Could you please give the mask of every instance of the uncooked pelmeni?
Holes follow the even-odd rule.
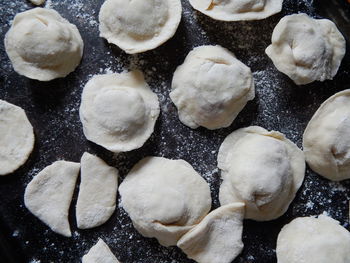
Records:
[[[82,94],[82,99],[80,107],[80,118],[82,122],[84,133],[87,139],[100,145],[113,152],[122,152],[134,150],[142,146],[152,133],[160,111],[157,95],[153,93],[145,81],[143,75],[140,71],[133,71],[128,73],[97,75],[92,78],[86,85]]]
[[[256,20],[263,19],[270,16],[280,12],[282,8],[282,4],[283,0],[189,0],[193,8],[210,17],[217,20],[230,21],[252,20]]]
[[[203,178],[186,162],[182,160],[171,160],[160,157],[147,157],[135,165],[121,184],[119,188],[122,206],[127,212],[131,218],[134,226],[143,236],[150,237],[155,237],[161,245],[168,246],[176,245],[180,237],[201,221],[211,209],[211,198],[209,186]]]
[[[306,159],[306,161],[312,170],[325,177],[334,181],[338,181],[350,178],[350,139],[348,135],[350,132],[350,90],[344,90],[334,95],[325,101],[316,112],[308,124],[303,136],[303,147]]]
[[[184,63],[177,68],[174,74],[172,84],[172,89],[170,96],[172,100],[178,109],[179,118],[184,124],[192,128],[196,128],[202,126],[211,129],[216,129],[229,126],[237,116],[239,112],[243,109],[247,102],[255,97],[254,82],[250,68],[245,65],[241,62],[228,50],[219,46],[200,46],[191,51],[186,58]]]
[[[97,243],[91,248],[87,254],[83,256],[82,261],[82,263],[120,263],[111,251],[106,243],[101,239],[99,239]]]
[[[177,246],[183,250],[189,258],[193,259],[199,263],[231,263],[241,252],[243,248],[242,235],[243,225],[244,203],[234,203],[223,206],[216,209],[210,213],[197,225],[188,232],[178,241]]]
[[[79,173],[80,165],[79,163],[64,161],[56,161],[37,174],[27,186],[25,190],[24,201],[25,205],[29,210],[32,213],[52,229],[56,233],[69,237],[71,236],[70,226],[68,219],[68,213],[77,179]]]
[[[44,81],[48,81],[60,77],[64,77],[74,70],[79,65],[83,52],[83,42],[77,27],[63,18],[55,10],[42,8],[35,8],[16,15],[10,29],[5,37],[5,48],[16,72],[29,78]]]
[[[41,5],[46,1],[44,0],[30,0],[30,2],[36,5]]]
[[[116,168],[108,166],[104,161],[96,156],[85,152],[81,159],[81,180],[76,208],[76,216],[78,229],[86,229],[96,227],[103,224],[108,220],[115,210],[116,204],[116,198],[118,183],[118,171]]]
[[[333,22],[327,19],[314,19],[305,14],[294,14],[282,18],[273,31],[272,40],[272,44],[266,49],[266,53],[272,60],[277,69],[287,75],[298,85],[302,85],[310,83],[317,80],[322,81],[333,78],[336,74],[346,51],[346,41]]]
[[[32,126],[27,117],[23,109],[15,105],[9,103],[3,100],[0,100],[0,176],[6,175],[15,171],[26,162],[33,149],[35,139]]]
[[[182,9],[180,0],[135,0],[131,1],[127,0],[106,0],[102,6],[99,15],[100,27],[99,25],[100,36],[106,39],[110,43],[117,45],[127,53],[131,54],[138,53],[153,49],[164,43],[174,35],[180,22],[181,18]]]
[[[284,226],[278,236],[276,252],[277,254],[278,263],[350,263],[350,234],[346,229],[339,225],[339,222],[325,215],[321,215],[317,218],[311,217],[302,217],[294,219],[292,222]]]
[[[222,205],[237,202],[242,202],[246,204],[245,214],[245,218],[252,219],[259,221],[265,221],[275,219],[285,213],[302,183],[305,175],[305,159],[302,151],[282,134],[275,131],[268,131],[263,128],[255,126],[247,127],[233,132],[226,138],[219,149],[218,158],[218,166],[221,170],[221,174],[223,181],[220,189],[219,198]]]

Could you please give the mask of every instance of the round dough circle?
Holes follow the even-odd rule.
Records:
[[[33,149],[35,139],[32,126],[27,117],[23,109],[19,107],[2,100],[0,100],[0,171],[0,176],[12,173],[25,163],[29,157]]]
[[[350,132],[350,90],[348,89],[335,94],[326,100],[315,113],[305,129],[303,137],[303,147],[306,159],[306,161],[312,170],[329,179],[335,181],[345,180],[350,178],[350,140],[348,135]]]
[[[221,170],[223,182],[220,188],[219,197],[221,205],[237,202],[242,202],[246,204],[245,218],[260,221],[264,221],[276,219],[285,213],[295,196],[303,181],[305,173],[305,159],[302,151],[282,134],[275,131],[268,131],[263,128],[256,126],[246,127],[233,132],[226,138],[219,149],[218,158],[218,166]]]
[[[159,114],[159,104],[157,95],[153,93],[145,81],[143,75],[140,71],[132,71],[134,72],[116,74],[96,75],[84,87],[80,109],[80,118],[83,125],[83,130],[87,139],[95,143],[100,145],[113,152],[119,152],[130,151],[141,147],[153,132],[155,123]]]
[[[132,54],[139,53],[156,48],[172,37],[176,31],[181,19],[182,8],[180,0],[135,0],[131,1],[125,0],[106,0],[102,6],[99,15],[100,26],[99,27],[101,37],[105,38],[108,42],[116,45],[122,49],[127,53]]]
[[[339,225],[339,222],[325,215],[321,215],[317,218],[309,217],[302,217],[294,219],[292,222],[284,226],[278,236],[276,252],[277,254],[278,263],[299,263],[303,262],[312,263],[346,263],[350,262],[350,234],[346,229]]]
[[[16,72],[29,78],[44,81],[49,81],[56,78],[64,77],[74,70],[79,65],[83,52],[83,41],[78,30],[75,25],[71,24],[65,19],[60,16],[55,10],[42,8],[36,8],[17,14],[10,29],[5,36],[5,48]]]
[[[182,235],[188,231],[205,217],[210,210],[211,206],[211,198],[209,186],[203,178],[193,169],[191,165],[182,160],[171,160],[160,157],[147,157],[135,165],[126,177],[120,186],[119,190],[121,197],[121,204],[131,218],[134,226],[141,234],[147,237],[155,237],[161,245],[168,246],[175,245]]]
[[[298,85],[304,85],[316,81],[324,81],[328,79],[333,79],[338,70],[345,53],[346,47],[346,41],[333,22],[327,19],[314,19],[305,14],[294,14],[282,18],[273,31],[272,40],[272,44],[266,49],[266,53],[272,60],[277,69],[287,75]]]
[[[282,8],[282,4],[283,0],[190,0],[190,4],[191,4],[193,8],[210,17],[216,20],[229,21],[254,20],[264,19],[265,18],[280,12]]]
[[[178,109],[179,117],[182,123],[192,128],[197,128],[201,126],[211,129],[216,129],[229,126],[244,107],[248,101],[253,99],[255,96],[254,82],[250,68],[245,65],[241,62],[228,50],[220,46],[201,46],[192,50],[187,56],[183,64],[178,67],[174,74],[172,84],[172,90],[170,94],[172,100]]]

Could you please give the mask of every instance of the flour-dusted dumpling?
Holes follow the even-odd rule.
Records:
[[[180,237],[201,221],[211,209],[211,198],[209,186],[203,178],[193,169],[191,165],[182,160],[171,160],[160,157],[147,157],[136,164],[126,177],[120,186],[119,190],[121,197],[121,204],[131,218],[134,226],[141,234],[147,237],[155,237],[163,246],[171,246],[176,244]]]
[[[232,133],[225,139],[220,148],[218,155],[218,166],[221,170],[221,174],[223,181],[220,189],[219,198],[222,205],[237,202],[242,202],[246,204],[245,218],[252,219],[259,221],[265,221],[275,219],[285,213],[302,183],[305,175],[305,159],[302,151],[282,134],[275,131],[268,131],[263,128],[255,126],[240,129]]]
[[[277,69],[287,75],[298,85],[302,85],[310,83],[317,80],[322,81],[333,78],[336,74],[346,51],[346,41],[333,22],[327,19],[314,19],[305,14],[294,14],[282,18],[273,31],[272,40],[272,44],[266,49],[266,53],[272,60]]]
[[[54,10],[42,8],[35,8],[16,15],[10,29],[5,37],[5,48],[16,72],[29,78],[44,81],[48,81],[60,77],[64,77],[74,70],[79,65],[83,52],[83,41],[76,26],[70,23]]]
[[[338,181],[350,178],[350,139],[349,135],[350,131],[350,90],[349,89],[340,92],[332,96],[324,102],[316,112],[308,124],[303,136],[303,147],[306,159],[306,161],[312,170],[325,177],[334,181]]]
[[[70,226],[68,219],[68,213],[80,167],[79,163],[64,161],[56,161],[37,174],[27,186],[25,190],[24,201],[25,205],[29,210],[32,213],[52,229],[56,233],[69,237],[71,236]]]
[[[280,12],[282,8],[282,4],[283,0],[189,0],[193,8],[210,17],[217,20],[230,21],[252,20],[256,20],[263,19],[270,16]]]
[[[189,258],[193,259],[199,263],[231,263],[241,252],[243,248],[242,238],[244,207],[244,203],[235,203],[223,206],[216,209],[210,213],[197,225],[188,232],[178,241],[177,246],[183,250]]]
[[[186,58],[184,63],[177,68],[174,74],[172,84],[172,89],[170,96],[172,100],[178,109],[179,118],[184,124],[192,128],[196,128],[202,126],[211,129],[216,129],[229,126],[237,116],[239,112],[243,109],[247,102],[255,97],[254,82],[250,68],[245,65],[241,62],[228,50],[219,46],[200,46],[191,51]]]
[[[91,248],[87,254],[83,256],[82,261],[82,263],[120,263],[111,251],[106,243],[101,239],[99,239],[97,243]]]
[[[138,53],[153,49],[164,43],[174,35],[180,22],[181,18],[182,9],[180,0],[135,0],[131,1],[127,0],[106,0],[102,6],[99,14],[100,28],[100,36],[106,39],[110,43],[117,45],[127,53],[131,54]]]
[[[321,215],[317,218],[311,217],[302,217],[294,219],[292,222],[284,226],[278,236],[276,252],[277,254],[278,263],[350,263],[350,234],[346,229],[339,225],[339,222],[325,215]]]
[[[0,176],[6,175],[15,171],[26,162],[33,149],[35,139],[32,126],[27,117],[23,109],[15,105],[9,103],[3,100],[0,100]]]
[[[108,220],[115,210],[116,204],[116,198],[118,183],[118,171],[116,168],[108,166],[103,160],[89,153],[85,152],[81,159],[81,180],[76,208],[77,227],[81,229],[86,229],[96,227],[103,224]]]
[[[80,109],[80,118],[82,122],[84,133],[87,139],[95,143],[100,145],[113,152],[119,152],[130,151],[141,147],[151,135],[160,111],[157,95],[153,93],[145,81],[143,75],[140,71],[133,71],[128,73],[97,75],[92,78],[86,85],[83,91]]]

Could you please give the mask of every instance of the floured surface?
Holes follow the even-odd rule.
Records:
[[[283,12],[266,20],[228,23],[219,22],[193,11],[188,1],[183,1],[183,17],[177,32],[173,38],[157,49],[135,56],[130,56],[98,37],[98,12],[103,0],[84,1],[80,0],[47,0],[46,6],[54,8],[78,27],[85,42],[86,51],[80,67],[67,78],[45,83],[30,81],[13,72],[5,53],[1,52],[0,87],[0,98],[22,107],[37,130],[35,151],[26,164],[14,175],[16,179],[0,178],[0,196],[2,200],[0,212],[7,227],[4,233],[16,242],[27,258],[26,262],[77,262],[96,242],[99,237],[103,238],[121,263],[152,263],[156,262],[177,263],[193,263],[177,248],[162,248],[155,240],[142,237],[132,226],[130,219],[122,208],[117,206],[116,211],[108,222],[95,230],[81,232],[72,224],[72,238],[68,239],[58,236],[50,231],[23,207],[23,196],[24,188],[31,178],[46,166],[60,158],[78,162],[85,151],[96,154],[109,164],[120,170],[121,181],[133,166],[144,157],[150,155],[159,155],[175,159],[182,158],[189,162],[208,182],[211,188],[214,208],[218,206],[218,191],[220,183],[220,176],[216,166],[217,152],[224,138],[234,130],[252,125],[258,125],[270,130],[278,130],[300,147],[302,134],[309,120],[322,102],[336,92],[349,87],[349,72],[350,61],[348,55],[334,80],[299,88],[287,77],[277,71],[263,51],[270,43],[273,29],[283,15],[301,12],[315,14],[310,2],[305,0],[285,0]],[[248,104],[229,128],[211,131],[200,128],[194,131],[180,123],[176,110],[169,97],[172,75],[178,65],[182,64],[188,52],[196,46],[205,44],[218,44],[228,49],[252,70],[256,88],[256,99]],[[145,73],[146,81],[159,98],[161,113],[155,127],[155,132],[142,148],[126,154],[115,155],[87,141],[84,137],[78,113],[81,93],[84,86],[93,75],[126,71],[138,68]],[[349,182],[333,183],[323,179],[307,169],[305,181],[286,214],[276,221],[261,223],[246,220],[244,224],[243,241],[246,248],[234,263],[276,263],[275,250],[277,236],[282,226],[295,217],[320,214],[325,211],[348,228],[348,203],[350,199]],[[4,25],[0,30],[1,37],[7,31],[14,13],[33,7],[24,0],[5,1],[0,20]],[[21,222],[30,222],[31,228]],[[0,50],[4,49],[0,40]]]

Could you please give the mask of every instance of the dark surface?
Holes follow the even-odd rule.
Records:
[[[74,214],[77,190],[72,203],[70,218],[73,238],[65,238],[54,233],[36,218],[24,207],[23,196],[25,187],[34,175],[59,158],[78,162],[84,150],[96,154],[120,170],[122,179],[135,163],[145,156],[152,155],[186,159],[211,185],[214,208],[218,206],[217,194],[220,183],[220,177],[216,165],[217,150],[225,137],[235,129],[251,125],[257,125],[282,132],[300,147],[303,131],[312,115],[323,101],[336,92],[350,87],[349,75],[350,56],[347,54],[337,75],[333,81],[319,82],[299,87],[281,73],[277,71],[264,53],[264,49],[269,45],[272,30],[282,16],[303,11],[315,17],[332,17],[344,34],[349,34],[348,20],[349,7],[345,0],[331,1],[291,0],[284,1],[283,12],[267,19],[259,21],[226,23],[213,20],[193,10],[187,1],[183,1],[183,19],[175,36],[159,48],[136,56],[130,56],[98,37],[97,15],[103,0],[52,0],[51,6],[79,28],[85,43],[85,53],[81,64],[74,73],[65,78],[45,83],[27,79],[14,72],[5,53],[2,40],[0,43],[0,98],[24,108],[35,130],[36,142],[34,151],[26,164],[14,174],[0,178],[0,245],[2,249],[1,262],[77,262],[101,236],[122,263],[192,262],[179,249],[162,247],[153,239],[144,238],[134,230],[127,214],[119,206],[109,221],[102,226],[91,230],[77,230]],[[256,99],[247,105],[230,128],[211,131],[201,128],[193,131],[179,122],[176,110],[168,95],[173,72],[193,47],[203,44],[219,44],[231,50],[238,58],[253,70],[256,87]],[[117,156],[85,139],[79,119],[78,112],[81,92],[85,83],[95,74],[102,73],[107,69],[117,72],[137,68],[145,72],[146,78],[152,89],[158,94],[162,111],[151,139],[140,149]],[[298,216],[316,215],[325,212],[342,223],[349,230],[348,203],[350,196],[350,182],[333,183],[324,179],[307,169],[305,181],[286,214],[277,220],[266,222],[245,221],[243,239],[245,245],[244,252],[233,262],[252,263],[267,263],[276,262],[275,251],[276,238],[282,226]],[[33,7],[24,0],[2,1],[0,5],[1,40],[4,36],[15,14]],[[334,3],[339,7],[333,8]]]

